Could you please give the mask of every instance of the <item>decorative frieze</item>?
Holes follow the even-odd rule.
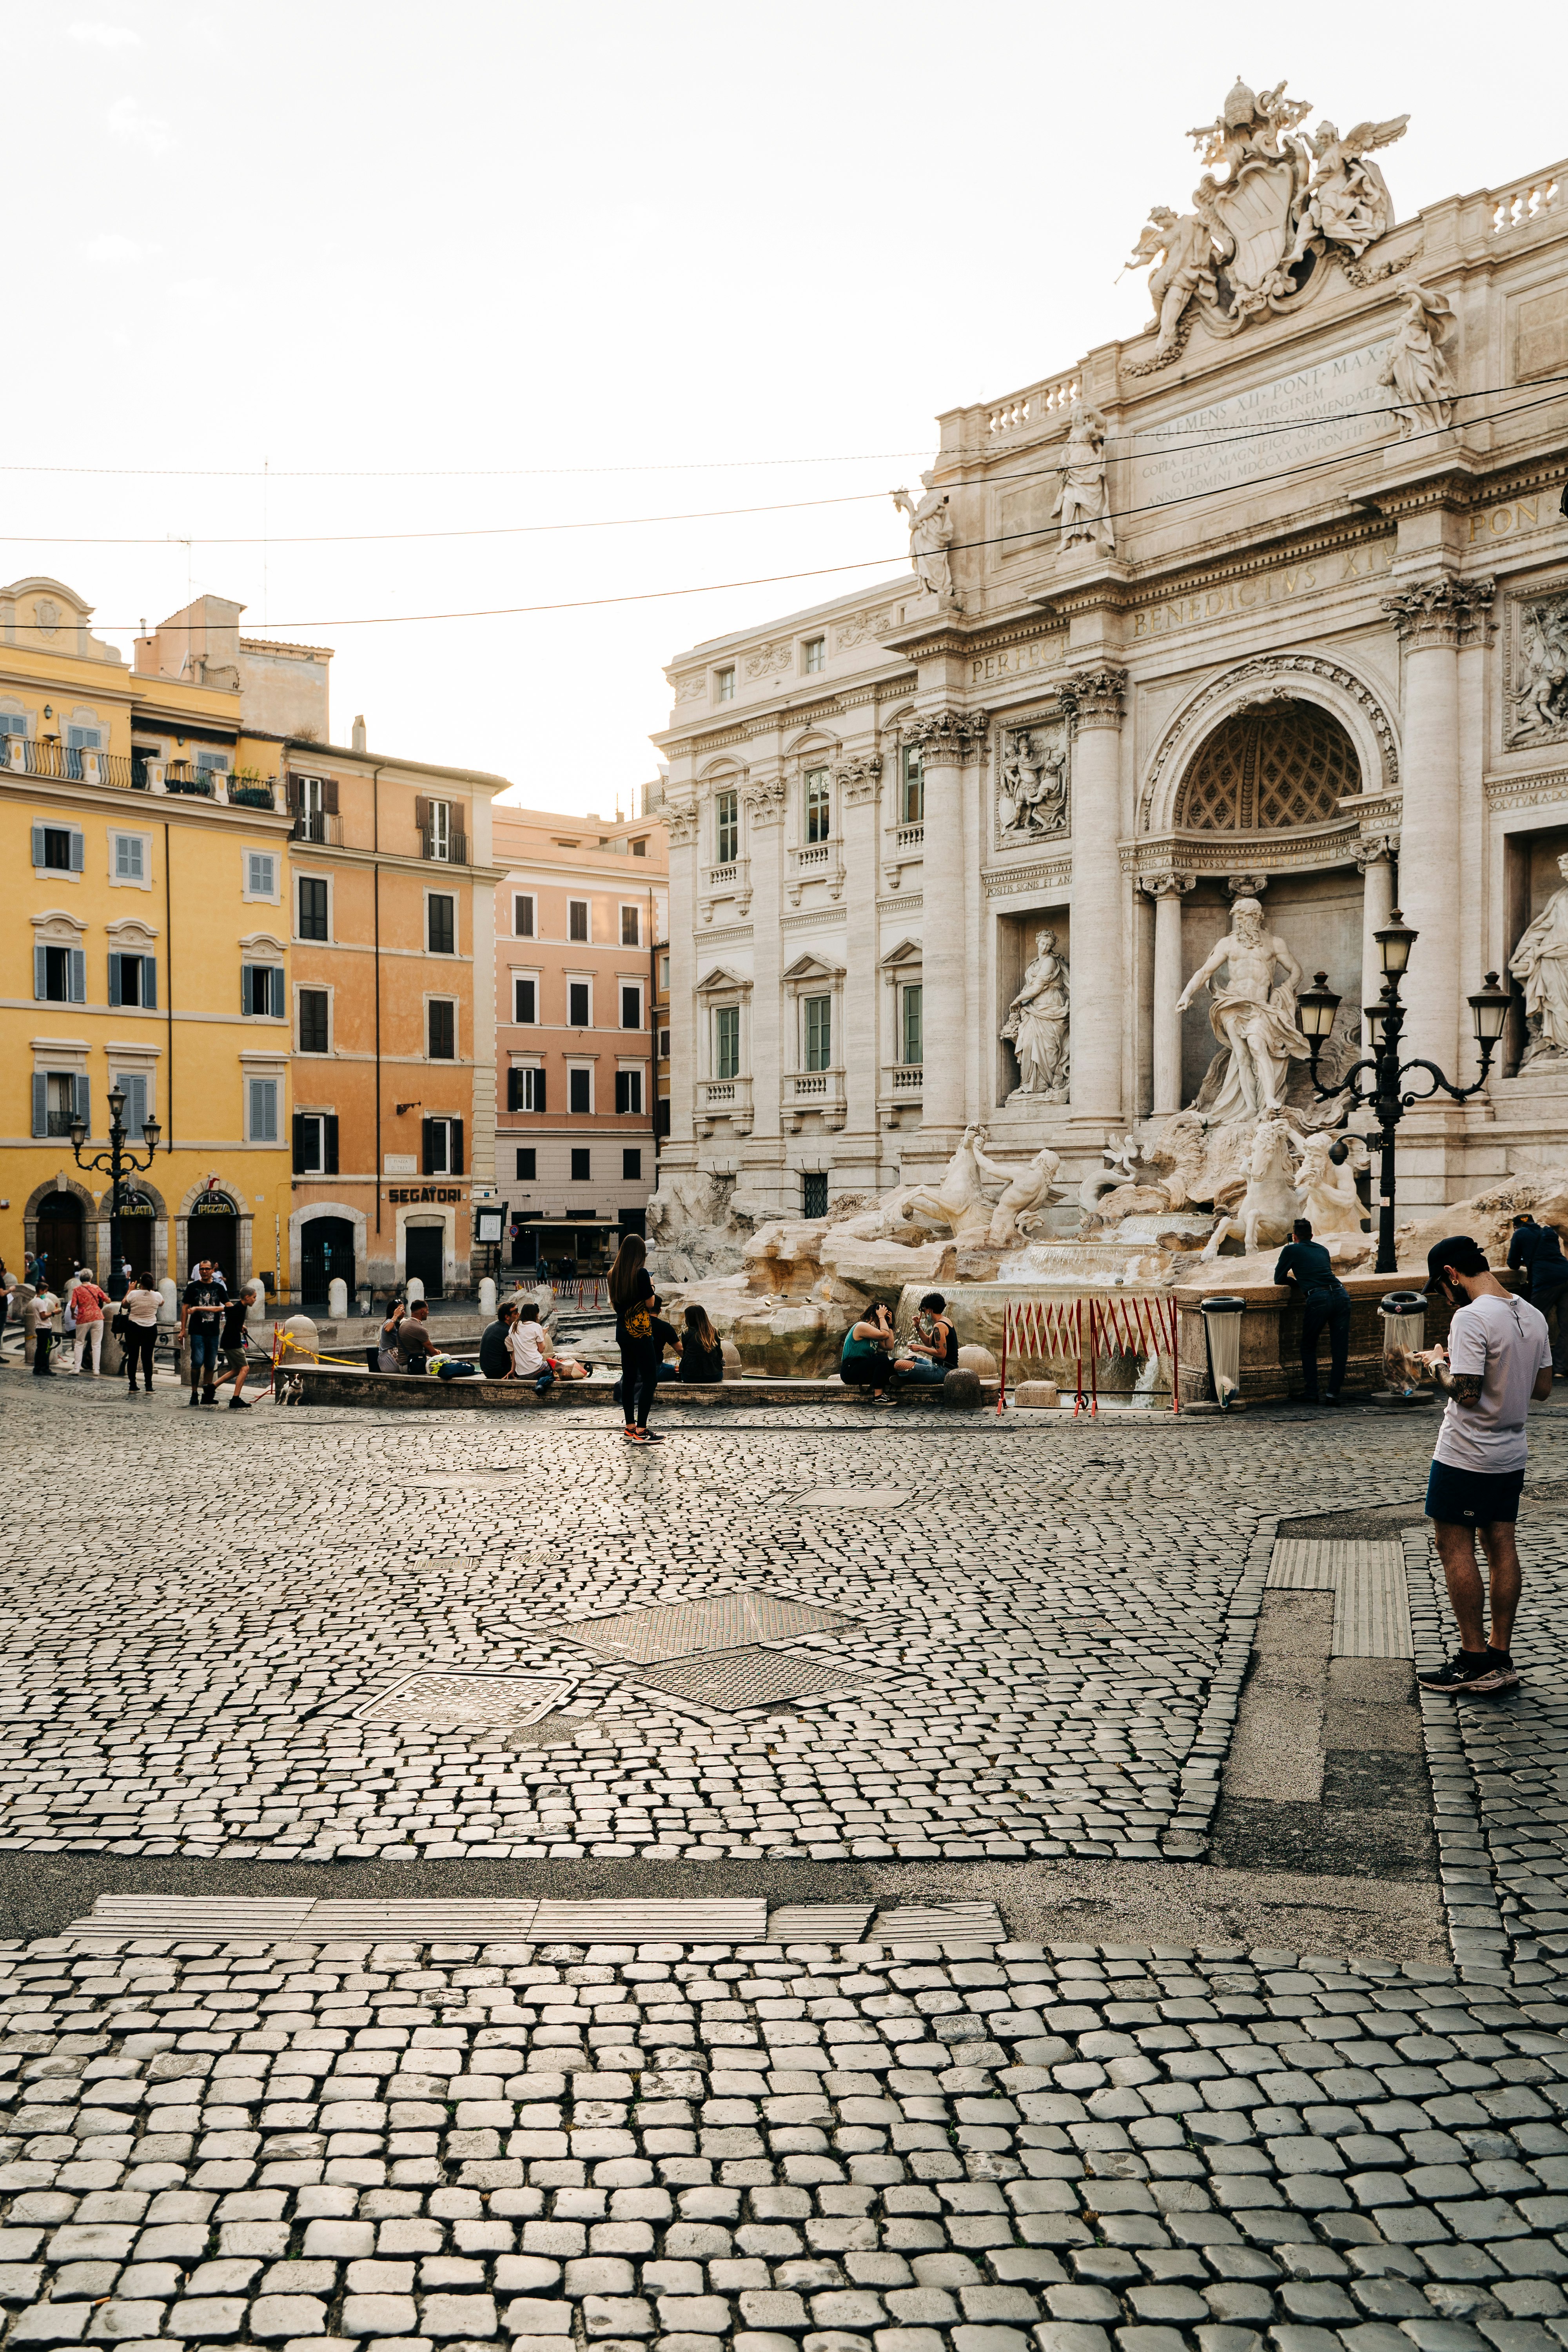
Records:
[[[742,797],[753,830],[766,828],[782,823],[784,814],[786,790],[784,780],[777,776],[770,778],[753,778],[742,788]]]
[[[990,899],[1070,887],[1072,873],[1071,856],[1020,866],[985,874],[983,877],[984,895]],[[900,902],[906,909],[913,901]]]
[[[1491,778],[1485,783],[1485,795],[1489,809],[1500,810],[1545,805],[1568,801],[1568,767],[1553,771]]]

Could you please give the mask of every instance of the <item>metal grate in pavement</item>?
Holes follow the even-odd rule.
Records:
[[[462,1671],[423,1671],[406,1675],[386,1691],[363,1703],[352,1715],[361,1720],[419,1725],[427,1727],[474,1725],[510,1728],[533,1724],[571,1695],[573,1685],[564,1680]]]
[[[637,1664],[686,1656],[700,1652],[719,1652],[818,1631],[836,1632],[852,1628],[857,1622],[840,1613],[763,1591],[749,1589],[619,1612],[604,1617],[547,1625],[539,1629]]]
[[[769,1706],[785,1701],[859,1687],[864,1676],[852,1662],[841,1664],[806,1653],[751,1647],[708,1653],[645,1672],[639,1677],[642,1686],[726,1712]]]
[[[1276,1541],[1267,1580],[1268,1588],[1333,1591],[1334,1611],[1331,1654],[1342,1657],[1411,1658],[1414,1651],[1402,1549],[1398,1542],[1341,1538],[1286,1538]]]

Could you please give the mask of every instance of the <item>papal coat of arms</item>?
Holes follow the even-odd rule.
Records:
[[[1312,103],[1285,97],[1285,82],[1258,96],[1238,78],[1215,121],[1192,131],[1205,169],[1187,216],[1153,205],[1128,267],[1153,266],[1150,281],[1158,341],[1152,360],[1132,367],[1132,373],[1150,373],[1177,358],[1198,315],[1217,333],[1236,333],[1252,318],[1280,306],[1300,291],[1317,261],[1332,249],[1359,282],[1372,282],[1388,271],[1362,264],[1362,257],[1393,225],[1392,199],[1373,152],[1404,135],[1409,116],[1360,123],[1343,136],[1326,120],[1307,136],[1298,131]]]

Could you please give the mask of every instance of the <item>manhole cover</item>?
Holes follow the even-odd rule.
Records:
[[[724,1712],[767,1706],[778,1702],[856,1687],[859,1678],[857,1669],[803,1654],[755,1648],[736,1648],[656,1668],[639,1677],[643,1685]]]
[[[899,1507],[910,1499],[910,1490],[898,1487],[841,1487],[821,1486],[811,1489],[798,1498],[800,1508],[851,1508],[869,1510],[882,1510]]]
[[[788,1639],[808,1632],[850,1630],[857,1622],[837,1612],[751,1589],[692,1601],[657,1605],[574,1623],[556,1623],[541,1629],[636,1664],[732,1649],[767,1641]]]
[[[412,1723],[432,1727],[447,1725],[480,1724],[510,1727],[532,1724],[571,1695],[572,1685],[565,1681],[479,1673],[425,1671],[409,1675],[353,1712],[358,1719]]]

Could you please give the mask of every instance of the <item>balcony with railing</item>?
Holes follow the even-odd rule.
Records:
[[[460,832],[426,827],[420,827],[421,853],[424,858],[433,862],[464,865],[469,863],[467,837]]]
[[[749,909],[751,892],[749,858],[738,857],[700,869],[699,892],[699,909],[701,921],[711,922],[715,903],[728,898],[738,902],[738,910],[743,917]]]
[[[750,1133],[752,1122],[752,1080],[748,1076],[699,1081],[694,1089],[694,1116],[700,1134],[711,1136],[716,1121],[727,1121],[737,1133]]]
[[[884,827],[883,873],[886,885],[894,891],[901,887],[902,871],[906,866],[923,865],[924,823],[921,820],[889,824]]]
[[[879,1077],[878,1108],[881,1124],[893,1129],[900,1124],[900,1113],[905,1110],[920,1112],[922,1103],[923,1066],[917,1063],[900,1063],[882,1066]]]
[[[781,1111],[788,1129],[798,1133],[807,1113],[821,1113],[826,1126],[836,1129],[843,1125],[846,1104],[846,1078],[842,1067],[785,1074],[781,1086]]]
[[[144,789],[134,773],[138,762],[127,755],[70,746],[55,738],[31,739],[12,733],[4,739],[7,764],[12,772],[117,789]]]

